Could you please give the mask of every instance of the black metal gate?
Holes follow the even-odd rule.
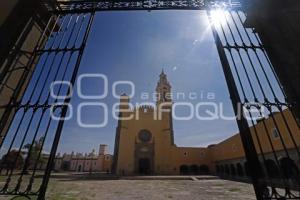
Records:
[[[299,124],[294,115],[293,105],[291,104],[282,87],[264,48],[254,28],[245,28],[246,15],[242,8],[243,7],[231,8],[221,4],[208,12],[216,44],[222,64],[234,109],[237,119],[239,129],[247,160],[247,166],[249,175],[251,176],[257,199],[300,199],[299,188],[300,176],[296,163],[299,158]],[[214,20],[214,15],[218,15],[222,20]],[[274,137],[279,137],[275,140],[274,141]]]
[[[7,113],[14,111],[15,112],[13,120],[9,120],[5,114],[1,117],[2,131],[6,122],[10,123],[4,132],[2,132],[3,138],[1,145],[1,149],[3,153],[0,169],[1,176],[0,191],[2,195],[22,196],[30,199],[37,195],[40,199],[44,199],[45,194],[62,129],[65,117],[68,115],[68,104],[70,100],[71,87],[68,83],[74,84],[88,36],[94,16],[94,12],[79,14],[70,14],[66,13],[58,14],[53,13],[39,41],[43,41],[47,34],[49,38],[46,43],[39,42],[36,47],[30,58],[30,62],[26,67],[30,69],[30,65],[36,65],[34,72],[23,96],[21,102],[14,102],[7,106]],[[51,94],[50,86],[52,90],[55,94]],[[37,57],[39,61],[35,63]]]
[[[252,29],[244,26],[246,16],[240,4],[229,0],[224,1],[184,0],[172,1],[92,1],[64,1],[58,2],[48,1],[44,3],[52,14],[47,26],[40,40],[44,40],[45,34],[50,36],[46,43],[40,42],[36,47],[30,58],[29,65],[36,65],[29,84],[20,102],[11,102],[7,107],[9,112],[15,112],[12,121],[5,114],[1,119],[1,133],[4,137],[1,144],[1,151],[4,152],[0,168],[0,195],[24,196],[29,199],[38,196],[38,199],[44,199],[65,117],[68,117],[68,108],[72,86],[75,82],[80,63],[94,17],[95,11],[118,10],[164,10],[168,9],[207,10],[216,44],[226,79],[245,151],[250,175],[258,199],[300,199],[299,192],[299,173],[294,166],[294,160],[299,158],[299,137],[293,131],[293,126],[297,123],[293,114],[293,108],[283,90],[258,36]],[[269,121],[275,129],[278,137],[277,141],[272,140],[272,135],[265,121],[257,118],[264,115],[268,115]],[[214,20],[215,14],[223,16],[223,21]],[[52,120],[51,113],[56,116],[60,120]],[[258,122],[262,125],[263,129],[256,129]],[[51,86],[56,95],[50,93]],[[262,144],[262,137],[267,143]],[[8,123],[9,129],[4,127]],[[19,158],[24,157],[24,162]],[[40,59],[36,63],[36,58]]]

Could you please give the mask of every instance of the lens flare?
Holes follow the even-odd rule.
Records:
[[[224,25],[226,22],[226,11],[223,9],[215,9],[217,10],[212,10],[211,13],[211,19],[213,24],[217,26],[220,25]]]

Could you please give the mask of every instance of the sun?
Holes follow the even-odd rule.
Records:
[[[213,10],[211,12],[211,18],[213,25],[216,25],[217,26],[226,24],[226,11],[223,9],[219,9],[221,8]]]

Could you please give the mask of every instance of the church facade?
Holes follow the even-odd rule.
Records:
[[[118,125],[116,133],[114,159],[113,169],[115,173],[121,175],[144,174],[180,174],[180,167],[184,164],[202,166],[202,170],[207,170],[208,156],[206,148],[178,147],[174,144],[174,139],[172,121],[172,99],[170,98],[171,86],[166,75],[163,71],[159,78],[156,89],[157,99],[156,106],[154,107],[146,105],[130,109],[128,96],[124,95],[121,97],[120,104],[120,109]]]

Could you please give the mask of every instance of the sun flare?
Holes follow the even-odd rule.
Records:
[[[217,9],[212,11],[211,12],[211,19],[213,24],[216,25],[224,25],[226,22],[226,11],[223,9]]]

